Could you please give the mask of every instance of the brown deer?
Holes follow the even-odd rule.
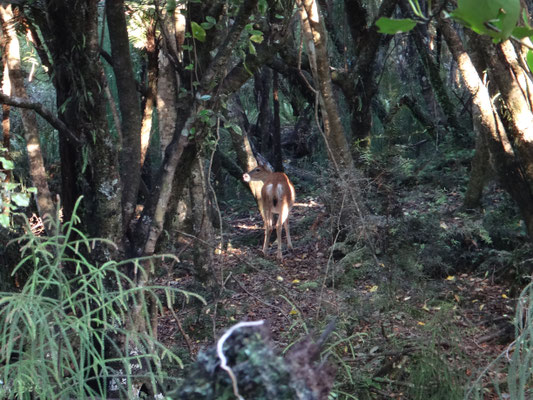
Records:
[[[257,200],[258,206],[264,222],[265,234],[264,238],[263,251],[266,256],[267,249],[271,233],[273,229],[273,222],[274,214],[278,214],[276,227],[277,233],[277,258],[282,261],[282,226],[284,226],[287,239],[287,246],[291,249],[293,248],[290,235],[288,217],[295,200],[295,190],[293,185],[285,173],[279,172],[272,172],[264,165],[260,164],[255,168],[243,175],[243,180],[251,185],[259,183],[257,190],[253,190],[254,196]]]

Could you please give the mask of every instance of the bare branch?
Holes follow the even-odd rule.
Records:
[[[49,123],[53,127],[63,134],[67,136],[68,140],[75,144],[81,144],[82,142],[62,121],[49,110],[39,103],[32,102],[18,97],[5,95],[0,93],[0,103],[16,107],[33,110]]]

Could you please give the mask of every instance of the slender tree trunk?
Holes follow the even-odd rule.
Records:
[[[271,70],[265,66],[254,76],[254,92],[259,113],[256,126],[254,130],[255,135],[260,141],[260,153],[262,154],[271,162],[273,154],[272,143],[272,114],[270,105],[271,79],[272,75]]]
[[[281,126],[280,115],[279,92],[279,80],[278,73],[274,71],[272,80],[273,82],[273,123],[273,138],[274,166],[274,170],[279,172],[283,172],[283,161],[281,141]]]
[[[199,155],[194,163],[189,182],[191,200],[193,221],[194,232],[194,236],[198,239],[194,245],[193,250],[193,257],[195,268],[195,274],[198,280],[209,287],[213,285],[217,277],[212,273],[213,269],[213,241],[214,233],[209,212],[209,197],[207,186],[207,182],[202,159]]]
[[[490,169],[488,149],[485,140],[481,131],[479,110],[477,107],[473,112],[473,127],[476,134],[476,143],[474,155],[471,164],[471,169],[467,188],[465,193],[464,204],[465,208],[470,209],[480,208],[483,191],[489,175]]]
[[[320,17],[318,9],[318,5],[315,0],[301,0],[299,3],[303,30],[307,46],[308,55],[319,95],[323,121],[325,138],[329,157],[337,173],[342,174],[354,170],[354,165],[347,140],[344,131],[333,92],[331,82],[330,69],[326,43],[326,33],[320,21]]]
[[[344,0],[345,12],[351,37],[351,41],[355,55],[355,66],[350,73],[346,74],[341,73],[335,76],[335,82],[342,90],[351,114],[350,120],[352,137],[362,148],[366,147],[370,141],[370,133],[372,126],[372,101],[378,90],[376,78],[383,67],[382,63],[378,63],[379,50],[387,48],[388,44],[392,39],[392,35],[384,35],[378,32],[374,22],[370,20],[365,2],[360,0]],[[380,5],[376,19],[380,17],[390,17],[394,11],[399,0],[383,0]]]
[[[229,99],[229,107],[225,110],[228,120],[237,122],[235,123],[239,128],[228,127],[233,147],[236,153],[238,165],[246,172],[257,166],[257,163],[254,156],[251,142],[250,142],[247,129],[249,125],[241,103],[237,94]]]
[[[5,150],[2,152],[2,156],[10,159],[10,106],[2,103],[2,145]],[[2,86],[1,90],[4,95],[11,96],[11,82],[9,78],[9,70],[6,56],[2,58],[3,69]],[[10,199],[2,193],[2,202],[4,206],[0,212],[6,216],[10,216],[10,206],[9,208]],[[5,176],[0,183],[3,184],[8,184],[12,179],[12,170],[0,170]],[[2,37],[2,47],[6,49],[6,38],[2,31]]]
[[[439,65],[435,60],[425,40],[427,34],[427,28],[418,25],[412,32],[411,36],[423,65],[425,73],[440,107],[445,115],[448,124],[453,128],[453,132],[459,137],[463,137],[465,133],[464,129],[457,118],[456,112],[456,108],[451,99],[446,88],[446,84],[440,74],[440,69]],[[404,0],[401,1],[402,7],[404,14],[409,7]]]
[[[141,128],[141,151],[140,160],[141,166],[143,165],[145,160],[147,151],[150,143],[153,117],[153,112],[156,101],[158,72],[158,49],[156,42],[155,20],[151,19],[149,27],[147,29],[146,47],[147,59],[147,81]]]
[[[175,67],[172,62],[172,54],[177,54],[177,49],[174,19],[172,15],[165,15],[163,21],[165,32],[163,46],[158,57],[158,67],[159,71],[157,83],[157,102],[158,120],[160,143],[160,153],[163,158],[165,150],[171,141],[174,134],[177,118],[177,91],[180,87]]]
[[[21,114],[29,161],[30,174],[33,185],[37,188],[36,198],[36,202],[39,214],[43,220],[43,224],[48,234],[54,234],[52,220],[55,219],[55,208],[48,185],[47,177],[40,143],[36,116],[33,111],[26,109],[21,109]],[[24,78],[20,58],[20,53],[19,44],[15,29],[15,25],[13,17],[13,11],[11,5],[7,4],[5,5],[0,5],[0,15],[2,19],[2,24],[4,36],[6,40],[6,52],[7,64],[9,71],[9,75],[14,95],[27,101],[28,97],[24,84]]]
[[[140,180],[141,156],[141,113],[140,106],[129,48],[129,41],[123,0],[108,0],[105,7],[113,61],[113,68],[116,80],[121,116],[122,145],[121,156],[122,204],[122,223],[127,226],[134,212],[137,202],[137,197]]]

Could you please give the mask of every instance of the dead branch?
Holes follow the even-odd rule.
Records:
[[[29,101],[18,97],[5,95],[0,93],[0,103],[16,107],[33,110],[49,123],[53,127],[58,130],[62,134],[67,136],[68,140],[73,143],[79,145],[83,143],[66,125],[49,110],[39,103]]]

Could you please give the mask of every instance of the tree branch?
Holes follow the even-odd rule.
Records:
[[[49,110],[39,103],[28,101],[19,97],[5,95],[0,93],[0,103],[16,107],[33,110],[49,123],[53,127],[58,130],[61,134],[65,135],[70,142],[79,145],[83,142],[58,118]]]

